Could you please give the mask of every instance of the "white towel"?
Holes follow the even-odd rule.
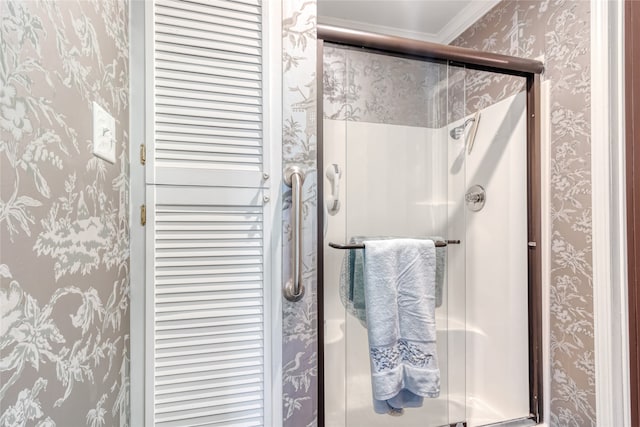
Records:
[[[435,282],[436,270],[436,255],[434,242],[430,240],[406,239],[387,240],[365,240],[365,295],[374,405],[375,411],[379,413],[392,413],[399,408],[421,406],[425,397],[434,398],[439,396],[440,380],[436,350],[435,306],[436,296]]]

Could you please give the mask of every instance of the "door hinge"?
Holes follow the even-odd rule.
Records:
[[[145,226],[146,224],[146,205],[142,204],[140,208],[140,222],[142,226]]]
[[[140,163],[143,165],[145,165],[146,161],[146,148],[145,144],[141,144],[140,147]]]

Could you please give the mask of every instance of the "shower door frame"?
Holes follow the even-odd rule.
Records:
[[[325,427],[324,375],[324,273],[322,268],[324,260],[324,212],[323,205],[324,185],[323,172],[324,168],[323,155],[323,50],[325,42],[359,48],[376,53],[402,57],[416,60],[442,62],[452,66],[522,77],[526,79],[527,190],[528,288],[529,382],[529,399],[530,415],[526,419],[538,424],[542,422],[543,412],[542,306],[542,248],[538,245],[541,241],[541,139],[540,102],[541,84],[540,75],[544,70],[544,64],[540,61],[452,46],[325,25],[317,24],[317,120],[317,192],[318,196],[317,211],[317,270],[318,380],[318,426]]]

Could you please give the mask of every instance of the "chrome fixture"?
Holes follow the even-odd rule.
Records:
[[[467,154],[471,154],[478,128],[480,119],[480,111],[477,111],[473,119],[473,124],[471,129],[467,136],[466,144],[467,148]]]
[[[474,118],[470,118],[468,119],[462,124],[454,128],[450,131],[450,136],[455,140],[459,140],[464,134],[464,132],[468,124],[473,122],[476,120],[475,117]]]
[[[477,212],[481,210],[484,206],[486,201],[486,194],[485,190],[482,186],[478,185],[474,185],[469,189],[465,195],[465,199],[467,207],[473,212]]]
[[[305,291],[302,278],[302,187],[305,178],[305,174],[299,166],[290,166],[284,172],[284,180],[287,185],[291,187],[291,223],[292,235],[291,267],[292,277],[287,282],[284,287],[283,293],[285,298],[289,301],[295,302],[301,300]]]
[[[339,191],[340,179],[342,174],[341,170],[338,165],[334,163],[330,165],[326,168],[325,175],[331,184],[330,188],[332,193],[326,198],[326,202],[327,210],[328,214],[334,216],[339,212],[340,206],[339,195]]]
[[[450,136],[455,140],[459,140],[464,134],[467,127],[470,123],[474,123],[473,124],[470,131],[467,135],[466,139],[465,144],[467,148],[467,153],[470,154],[472,150],[474,143],[480,119],[480,111],[475,113],[474,117],[468,119],[464,121],[464,123],[450,130]]]

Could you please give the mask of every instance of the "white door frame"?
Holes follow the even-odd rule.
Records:
[[[592,192],[594,332],[595,338],[596,415],[597,426],[630,426],[629,357],[626,228],[624,61],[624,0],[591,0],[591,148]]]
[[[129,59],[130,86],[129,97],[130,101],[129,178],[130,200],[130,352],[130,397],[131,403],[130,426],[144,426],[145,394],[145,286],[145,229],[140,222],[140,208],[145,202],[145,169],[140,160],[140,146],[145,140],[145,127],[143,118],[145,114],[145,0],[133,0],[128,3],[130,8],[129,35],[130,44]]]

